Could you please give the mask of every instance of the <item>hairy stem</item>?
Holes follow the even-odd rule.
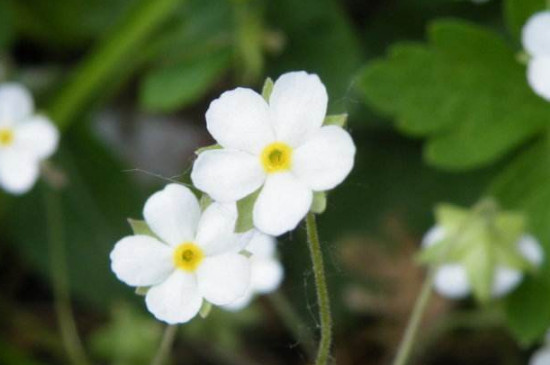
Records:
[[[151,363],[151,365],[163,365],[167,360],[170,354],[172,346],[176,336],[177,330],[177,325],[168,325],[165,330],[161,342],[160,346],[154,358]]]
[[[65,251],[63,217],[58,192],[54,191],[48,187],[44,187],[49,240],[51,270],[55,309],[64,347],[71,363],[75,365],[85,365],[89,364],[81,341],[78,333],[74,318],[71,304]]]
[[[316,361],[316,365],[325,365],[329,361],[332,339],[332,321],[330,307],[330,303],[326,280],[322,254],[317,227],[315,215],[310,212],[307,216],[306,221],[308,241],[308,245],[310,252],[312,262],[317,294],[321,329],[321,337]]]
[[[66,128],[76,115],[105,85],[115,72],[125,69],[126,64],[131,64],[133,59],[140,54],[139,48],[150,35],[168,18],[174,14],[175,6],[183,0],[142,0],[129,15],[114,29],[113,33],[97,46],[84,61],[75,74],[51,105],[50,116],[62,129]]]

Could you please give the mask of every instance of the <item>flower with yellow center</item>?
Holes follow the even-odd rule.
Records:
[[[155,236],[141,235],[128,236],[117,242],[110,256],[112,270],[120,280],[131,286],[142,287],[150,287],[146,296],[147,309],[157,318],[171,324],[187,322],[198,313],[204,300],[216,305],[226,305],[239,299],[247,293],[250,280],[250,263],[248,258],[240,253],[243,243],[242,238],[234,233],[237,212],[235,204],[225,204],[213,203],[202,213],[198,200],[186,186],[171,184],[153,195],[146,202],[143,213],[146,222]]]
[[[33,114],[34,107],[32,98],[28,91],[21,85],[13,83],[0,84],[0,187],[13,194],[21,194],[31,189],[39,177],[40,165],[41,161],[52,155],[57,147],[59,136],[57,129],[47,118]]]
[[[257,229],[270,235],[277,236],[294,229],[311,208],[313,193],[333,189],[345,179],[353,167],[355,152],[355,146],[349,134],[343,128],[334,125],[323,126],[328,100],[327,91],[318,76],[301,72],[290,72],[279,77],[274,84],[272,92],[267,101],[259,94],[248,88],[238,88],[224,93],[211,103],[206,115],[207,129],[222,148],[202,151],[194,164],[191,176],[194,185],[217,201],[226,203],[240,200],[259,190],[259,194],[253,208],[253,222]]]

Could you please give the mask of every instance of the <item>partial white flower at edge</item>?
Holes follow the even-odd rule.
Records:
[[[445,264],[440,266],[437,270],[434,283],[434,287],[437,292],[443,296],[454,299],[458,299],[466,297],[471,293],[471,289],[465,268],[459,264]],[[493,297],[501,297],[513,290],[520,283],[523,278],[523,274],[516,270],[505,267],[497,267],[494,279],[492,291]],[[538,241],[533,237],[529,235],[524,235],[518,242],[518,250],[525,258],[536,266],[540,266],[544,258],[544,253]],[[433,226],[425,235],[422,241],[422,247],[429,247],[441,241],[445,237],[445,232],[443,228],[438,226]]]
[[[137,235],[125,237],[118,242],[111,253],[111,268],[118,278],[130,286],[139,287],[150,287],[145,298],[147,308],[157,319],[171,324],[187,322],[199,312],[204,299],[215,305],[225,305],[233,302],[246,294],[250,283],[250,266],[249,259],[238,252],[242,250],[242,238],[234,233],[237,211],[235,203],[229,204],[213,203],[202,213],[197,199],[189,189],[181,185],[171,184],[153,195],[146,202],[143,213],[146,222],[158,239],[147,235]]]
[[[294,229],[310,209],[314,192],[333,189],[345,179],[353,167],[356,148],[348,132],[337,126],[322,126],[326,115],[328,99],[326,90],[318,76],[304,72],[289,72],[276,79],[268,104],[261,95],[250,89],[239,88],[226,92],[212,102],[206,114],[207,128],[222,149],[204,151],[198,157],[193,167],[191,177],[195,186],[220,202],[232,202],[237,201],[261,189],[253,208],[253,221],[256,228],[267,234],[277,236]]]
[[[0,83],[0,187],[12,194],[23,194],[32,188],[39,176],[40,162],[53,154],[57,148],[59,137],[59,132],[50,120],[43,116],[34,114],[34,104],[31,94],[22,86],[15,83]]]
[[[522,43],[525,50],[530,58],[527,70],[527,75],[528,83],[536,94],[550,102],[550,11],[544,11],[535,14],[528,20],[522,30]]]
[[[276,290],[280,285],[283,279],[284,271],[282,266],[276,255],[276,238],[262,233],[254,229],[251,239],[244,249],[251,254],[250,258],[251,272],[251,282],[246,294],[240,299],[223,307],[231,311],[237,311],[242,309],[247,306],[256,294],[267,294]]]
[[[535,352],[534,353],[531,358],[529,362],[529,365],[550,365],[550,331],[548,331],[546,335],[546,345],[541,348]]]

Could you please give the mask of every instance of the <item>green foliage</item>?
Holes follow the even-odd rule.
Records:
[[[150,111],[159,112],[167,112],[188,106],[203,96],[210,88],[212,84],[218,80],[228,68],[230,64],[230,58],[227,52],[216,54],[212,54],[205,57],[189,60],[185,60],[163,67],[159,67],[153,70],[146,75],[141,85],[140,92],[140,101],[144,108]]]
[[[323,125],[327,126],[328,125],[335,125],[341,127],[345,127],[347,123],[348,115],[347,113],[343,113],[341,114],[331,115],[327,115],[324,120]]]
[[[526,83],[524,67],[515,61],[515,52],[499,36],[476,25],[454,20],[433,22],[429,30],[429,44],[399,44],[393,47],[388,58],[370,63],[363,72],[359,86],[369,104],[381,112],[397,119],[397,128],[406,134],[427,138],[424,153],[428,163],[445,169],[462,170],[487,165],[543,130],[550,122],[550,105],[534,95]]]
[[[266,79],[262,88],[262,96],[266,102],[268,102],[274,86],[274,83],[272,79],[268,77]]]
[[[327,200],[327,196],[325,192],[314,192],[312,204],[310,210],[313,213],[317,214],[321,214],[326,210]]]
[[[522,210],[529,215],[529,230],[541,243],[545,249],[547,256],[541,270],[535,278],[527,280],[509,300],[507,306],[508,322],[513,333],[525,344],[531,344],[543,335],[546,328],[550,327],[550,262],[548,255],[550,243],[550,182],[550,143],[546,137],[541,139],[521,153],[494,181],[490,190],[505,206]]]
[[[64,223],[70,282],[72,289],[77,296],[100,308],[104,308],[115,299],[122,296],[133,297],[131,290],[117,280],[110,270],[109,254],[117,240],[131,233],[123,217],[140,214],[144,198],[137,191],[120,164],[114,159],[106,149],[90,136],[86,127],[82,126],[66,135],[64,148],[59,152],[59,165],[63,167],[70,180],[68,186],[61,194],[62,210],[64,214]],[[32,192],[19,199],[2,219],[3,231],[7,233],[30,266],[46,277],[50,275],[48,245],[45,239],[47,231],[43,201],[41,194],[46,187],[38,185]]]
[[[151,230],[145,221],[141,220],[132,219],[128,219],[128,222],[130,225],[134,234],[137,235],[145,235],[153,237],[157,237],[156,236]]]
[[[535,13],[547,9],[547,4],[546,0],[505,0],[504,5],[504,16],[508,27],[513,34],[519,38],[521,37],[521,31],[529,17]]]
[[[113,308],[111,318],[111,322],[95,331],[92,335],[90,343],[93,353],[103,359],[111,361],[110,364],[121,365],[133,365],[148,364],[153,356],[158,346],[162,331],[162,326],[155,320],[138,312],[127,303],[117,303]]]

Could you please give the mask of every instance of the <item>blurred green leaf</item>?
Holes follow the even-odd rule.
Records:
[[[109,254],[117,240],[132,233],[124,217],[140,215],[144,197],[139,194],[121,165],[112,157],[108,151],[89,134],[87,127],[83,125],[71,131],[64,136],[64,145],[58,155],[59,166],[63,168],[69,178],[69,184],[61,194],[61,200],[64,223],[70,284],[74,294],[100,309],[104,308],[116,298],[124,296],[129,299],[135,298],[133,290],[118,280],[110,269]],[[50,267],[47,241],[45,214],[41,193],[45,186],[39,184],[32,192],[17,200],[1,223],[13,242],[13,247],[19,251],[29,264],[44,276],[44,280],[49,277]]]
[[[400,44],[393,47],[388,58],[370,63],[362,74],[360,86],[368,103],[380,111],[397,119],[397,127],[404,133],[428,138],[424,151],[427,162],[440,168],[462,170],[487,165],[541,131],[550,123],[550,105],[536,96],[527,85],[524,67],[516,62],[514,51],[497,35],[478,26],[460,21],[447,20],[433,23],[429,31],[430,44]]]
[[[513,34],[519,38],[521,35],[521,30],[531,15],[539,11],[547,9],[546,0],[505,0],[504,7],[504,16],[508,27]]]
[[[12,9],[7,2],[0,1],[0,51],[4,49],[4,48],[8,46],[13,37],[13,25],[14,15]]]
[[[324,126],[331,125],[335,125],[341,127],[345,127],[347,122],[348,116],[347,112],[342,114],[330,115],[326,116],[323,123]]]
[[[314,192],[312,204],[310,210],[312,212],[316,214],[321,214],[326,210],[327,200],[326,192]]]
[[[128,223],[129,223],[134,234],[135,235],[145,235],[153,237],[157,237],[156,236],[151,230],[145,221],[141,220],[132,219],[128,219]]]
[[[543,138],[525,150],[497,177],[491,185],[490,192],[496,196],[503,205],[510,208],[523,210],[527,215],[528,219],[529,231],[542,245],[546,253],[546,258],[536,277],[526,280],[515,293],[507,299],[507,306],[508,322],[512,331],[523,344],[531,344],[543,336],[546,330],[550,325],[550,262],[549,258],[550,236],[550,176],[550,143],[547,138]]]
[[[269,103],[270,96],[272,92],[274,85],[274,83],[272,79],[268,77],[265,81],[262,88],[262,97],[263,97],[265,101]]]
[[[150,111],[161,112],[169,112],[187,106],[201,98],[209,89],[220,78],[230,65],[230,58],[228,52],[224,52],[216,54],[210,54],[205,57],[182,61],[172,65],[159,67],[149,72],[145,77],[141,85],[140,92],[140,101],[144,108]]]
[[[350,86],[361,64],[362,58],[362,51],[359,39],[341,5],[337,1],[331,0],[280,0],[269,3],[267,15],[270,22],[284,33],[286,41],[285,47],[281,55],[272,60],[269,75],[278,75],[291,70],[305,70],[319,74],[328,89],[332,106],[338,105],[338,109],[345,109],[346,105],[341,105],[349,96]]]

